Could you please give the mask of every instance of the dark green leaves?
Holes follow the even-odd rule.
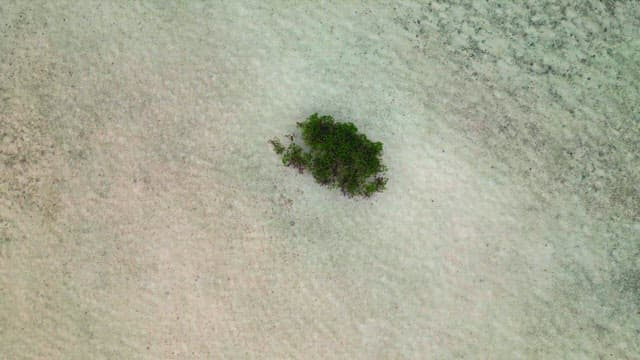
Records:
[[[282,161],[285,166],[292,166],[298,169],[301,174],[305,167],[311,164],[312,159],[311,154],[305,153],[299,145],[292,143],[286,150],[282,158]]]
[[[275,138],[269,141],[273,146],[274,148],[274,151],[278,154],[282,154],[285,150],[285,148],[279,140],[280,139]]]
[[[275,152],[282,155],[283,164],[295,167],[302,173],[305,168],[309,168],[317,182],[324,185],[339,187],[345,195],[352,196],[356,195],[369,196],[375,192],[384,191],[388,179],[378,173],[388,170],[381,162],[380,156],[383,150],[383,144],[379,142],[372,142],[364,135],[358,133],[356,126],[352,123],[343,123],[337,122],[330,116],[320,116],[316,113],[296,125],[301,128],[303,141],[311,150],[307,154],[298,144],[292,143],[286,148],[276,139],[270,140]]]

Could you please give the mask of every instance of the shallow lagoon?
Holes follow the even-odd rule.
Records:
[[[634,1],[581,1],[577,7],[539,0],[526,6],[491,1],[462,5],[405,1],[397,5],[363,2],[298,5],[283,1],[247,1],[224,5],[192,1],[177,4],[56,1],[0,4],[0,157],[0,332],[0,347],[6,358],[435,358],[636,358],[640,352],[640,243],[639,75],[640,71],[640,6]],[[267,140],[295,131],[295,124],[316,111],[356,124],[370,139],[385,143],[384,163],[389,167],[388,190],[367,200],[351,200],[282,165]]]

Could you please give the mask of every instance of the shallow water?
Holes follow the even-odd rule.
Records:
[[[499,358],[636,358],[640,356],[640,158],[640,6],[634,1],[531,2],[526,6],[493,1],[456,4],[445,2],[387,4],[362,2],[297,5],[282,1],[217,4],[191,1],[177,4],[56,1],[0,3],[0,350],[4,358],[363,358]],[[354,200],[315,184],[311,176],[283,167],[267,141],[295,131],[295,123],[316,112],[354,123],[372,140],[384,142],[384,160],[389,169],[388,190],[368,200]]]

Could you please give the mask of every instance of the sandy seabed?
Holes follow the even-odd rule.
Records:
[[[306,1],[0,1],[0,359],[640,359],[640,29],[640,4],[636,1],[529,1],[527,5],[501,1],[448,2]],[[349,199],[282,165],[267,140],[295,131],[295,124],[316,111],[353,123],[372,140],[384,142],[384,162],[389,168],[388,190],[369,199]]]

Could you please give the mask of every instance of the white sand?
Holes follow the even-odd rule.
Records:
[[[388,5],[342,2],[296,6],[290,1],[169,4],[149,1],[126,5],[102,1],[0,2],[0,359],[216,359],[220,358],[405,359],[629,359],[640,358],[640,144],[640,7],[636,1],[587,1],[565,8],[542,1],[528,7],[491,1],[464,7],[440,3]],[[315,184],[311,176],[283,167],[266,140],[294,131],[296,123],[315,111],[354,123],[372,139],[385,143],[384,162],[390,168],[388,190],[368,200],[353,200]]]

